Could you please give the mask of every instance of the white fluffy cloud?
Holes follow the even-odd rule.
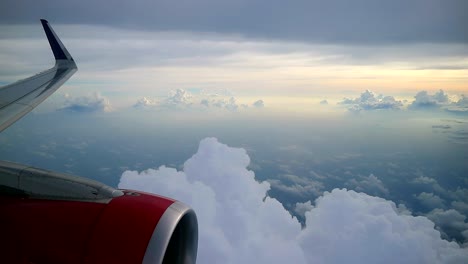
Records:
[[[230,111],[234,111],[238,110],[239,106],[236,101],[237,101],[235,97],[231,97],[228,99],[222,99],[212,100],[210,103],[210,105],[218,108],[226,109]]]
[[[193,97],[190,93],[182,89],[178,89],[174,91],[171,91],[169,96],[164,100],[163,104],[168,106],[171,107],[177,107],[181,106],[183,107],[188,106],[192,104],[191,98]]]
[[[346,98],[341,101],[340,104],[349,105],[349,111],[354,112],[358,112],[362,110],[370,110],[393,109],[400,109],[403,105],[401,101],[397,101],[394,97],[390,96],[377,95],[369,90],[367,90],[361,94],[359,98],[351,99]]]
[[[414,97],[415,99],[410,106],[410,108],[416,109],[417,108],[435,108],[449,103],[450,101],[448,96],[443,90],[439,90],[438,92],[432,95],[431,95],[426,91],[421,91],[417,93]]]
[[[303,217],[305,217],[305,213],[313,209],[314,207],[311,202],[312,201],[306,201],[308,202],[301,203],[297,202],[294,208],[294,212],[299,215]]]
[[[426,91],[421,91],[417,93],[414,97],[414,101],[408,106],[408,109],[415,110],[435,110],[437,109],[445,111],[456,114],[468,114],[468,97],[464,95],[459,95],[447,94],[444,90],[440,90],[434,94],[430,94]],[[443,126],[434,126],[434,128],[447,129],[451,127]]]
[[[146,97],[144,97],[140,99],[133,105],[134,108],[141,109],[150,108],[156,106],[157,102],[154,100],[150,99]]]
[[[300,232],[301,227],[298,221],[292,218],[277,200],[269,198],[264,199],[269,186],[267,182],[259,183],[255,181],[253,172],[246,169],[250,160],[244,149],[229,148],[228,146],[218,143],[216,139],[211,138],[201,141],[198,152],[184,163],[184,172],[162,166],[157,170],[149,170],[139,173],[135,171],[125,171],[118,187],[123,188],[130,188],[157,193],[168,196],[174,197],[192,206],[198,214],[200,235],[198,263],[254,263],[282,263],[289,261],[296,263],[304,263],[304,257],[301,248],[295,241]],[[271,254],[272,248],[277,254]]]
[[[445,111],[457,114],[468,114],[468,97],[462,94],[463,95],[447,94],[444,90],[440,90],[432,94],[426,91],[420,91],[414,96],[414,100],[408,104],[406,104],[406,100],[403,101],[397,100],[392,96],[377,95],[371,91],[366,90],[358,97],[353,99],[345,98],[337,104],[348,106],[348,111],[357,113],[366,110],[398,109],[405,109],[407,105],[407,110],[436,110]],[[436,128],[447,129],[447,127],[439,126],[433,126]],[[326,104],[326,100],[319,103]]]
[[[336,189],[317,199],[315,208],[306,213],[306,228],[301,234],[301,243],[307,250],[309,263],[457,263],[461,263],[466,259],[468,252],[464,249],[460,249],[458,245],[440,239],[440,233],[434,229],[434,223],[424,217],[417,217],[399,214],[395,204],[384,199],[350,191]]]
[[[231,95],[227,96],[228,92],[220,93],[222,92],[210,93],[205,91],[201,91],[193,93],[183,89],[178,89],[170,92],[168,96],[161,100],[157,101],[144,97],[136,102],[132,107],[142,109],[155,108],[160,108],[174,110],[209,110],[207,109],[217,110],[221,109],[234,112],[243,109],[249,108],[249,105],[240,103],[237,102],[237,98]],[[264,100],[257,100],[251,106],[255,108],[264,108]]]
[[[198,262],[203,263],[374,263],[463,263],[468,257],[468,250],[460,248],[458,244],[441,239],[438,231],[434,229],[434,223],[424,217],[417,217],[401,214],[393,202],[344,189],[327,192],[315,201],[315,207],[307,206],[306,226],[303,230],[298,221],[275,199],[265,196],[271,186],[266,182],[256,182],[253,171],[247,169],[250,159],[244,149],[232,148],[220,143],[215,138],[208,138],[201,141],[197,153],[185,162],[183,172],[163,166],[157,169],[150,169],[141,172],[131,171],[124,172],[118,187],[142,190],[176,198],[192,206],[195,210],[199,219],[199,253]]]
[[[65,102],[63,106],[58,110],[64,110],[74,112],[107,112],[112,110],[111,104],[107,98],[97,93],[79,97],[73,97],[67,94],[65,96]]]

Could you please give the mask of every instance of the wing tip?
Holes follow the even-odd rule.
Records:
[[[66,60],[73,61],[73,59],[66,49],[64,45],[63,45],[58,37],[53,30],[49,23],[46,19],[40,19],[41,23],[43,27],[48,40],[55,58],[57,60]]]

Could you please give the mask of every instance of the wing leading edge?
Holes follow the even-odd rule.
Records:
[[[55,63],[54,67],[30,77],[0,88],[0,132],[8,127],[28,113],[53,93],[77,71],[77,67],[73,59],[50,25],[47,20],[41,19],[41,22],[55,58]]]

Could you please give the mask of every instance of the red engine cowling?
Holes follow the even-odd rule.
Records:
[[[99,183],[82,178],[40,170],[12,163],[0,162],[0,263],[149,263],[195,263],[197,253],[198,231],[197,219],[194,211],[184,204],[165,197],[128,190],[117,190]]]

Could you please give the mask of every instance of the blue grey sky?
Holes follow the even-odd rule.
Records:
[[[468,150],[468,32],[468,2],[463,0],[329,1],[213,1],[7,1],[0,2],[0,85],[7,84],[45,69],[53,64],[53,57],[39,23],[39,17],[48,19],[76,61],[79,71],[57,92],[30,114],[0,134],[0,159],[88,177],[116,187],[137,189],[174,197],[193,206],[200,219],[199,263],[345,263],[462,263],[468,256]]]
[[[0,22],[12,24],[31,24],[41,17],[46,17],[56,23],[69,24],[103,25],[112,27],[145,30],[212,32],[241,35],[258,38],[334,43],[351,43],[355,44],[417,42],[456,43],[468,43],[468,34],[464,26],[468,23],[468,16],[465,11],[468,7],[465,0],[408,0],[384,1],[362,0],[349,1],[345,0],[322,1],[318,0],[310,1],[300,0],[291,2],[259,0],[243,1],[217,1],[213,0],[191,1],[115,1],[82,1],[70,3],[66,1],[1,1]]]

